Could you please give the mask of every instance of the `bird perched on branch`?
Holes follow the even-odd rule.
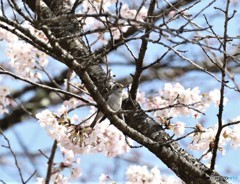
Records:
[[[123,97],[123,92],[124,86],[122,84],[116,83],[106,96],[105,99],[107,104],[111,109],[115,111],[119,111],[121,109]],[[97,113],[97,114],[94,119],[90,126],[91,127],[93,128],[96,124],[97,123],[103,121],[106,117],[99,109]]]

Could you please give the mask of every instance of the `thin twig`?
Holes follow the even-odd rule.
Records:
[[[22,172],[20,166],[19,166],[17,158],[13,150],[12,149],[9,139],[5,136],[1,129],[0,128],[0,133],[3,137],[7,143],[7,146],[3,145],[0,145],[3,147],[9,149],[14,159],[15,164],[17,168],[21,181],[23,184],[26,183],[23,178]]]
[[[54,157],[56,152],[57,146],[57,141],[55,140],[53,144],[51,154],[49,158],[48,165],[47,173],[46,177],[45,184],[49,184],[50,182],[50,181],[52,174],[52,167],[54,162],[52,161],[54,161]]]
[[[226,52],[227,52],[227,43],[228,43],[227,39],[228,35],[227,35],[228,30],[229,14],[228,16],[229,10],[230,0],[227,0],[226,3],[226,7],[225,11],[223,11],[225,14],[224,33],[223,48],[224,52],[223,57],[223,65],[221,71],[221,82],[220,95],[219,110],[217,115],[218,119],[218,129],[215,137],[214,146],[212,150],[212,156],[210,168],[213,170],[215,169],[215,165],[217,156],[218,145],[220,140],[220,136],[222,131],[223,122],[223,116],[224,104],[225,86],[227,61],[228,59]]]
[[[67,95],[69,95],[84,102],[92,105],[94,106],[96,105],[87,100],[73,93],[69,92],[68,92],[64,90],[59,89],[44,85],[45,84],[41,84],[34,82],[33,82],[25,78],[19,76],[13,73],[6,70],[2,67],[0,65],[0,74],[4,74],[9,75],[15,78],[16,79],[29,83],[29,84],[37,86],[44,89],[50,90],[55,92],[60,93]]]

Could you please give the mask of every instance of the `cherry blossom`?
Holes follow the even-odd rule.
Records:
[[[224,138],[230,141],[230,145],[235,149],[239,147],[240,147],[240,125],[239,123],[235,125],[231,128],[227,127],[228,128],[224,128],[223,133]],[[238,116],[231,121],[233,122],[240,122],[240,116]]]
[[[200,131],[200,129],[196,130],[201,132],[196,132],[192,137],[192,141],[188,146],[188,148],[194,150],[201,151],[204,153],[207,151],[212,150],[215,143],[215,139],[217,131],[218,124],[216,124],[214,125],[216,126],[205,129],[202,126]],[[218,145],[218,150],[223,154],[221,155],[225,155],[225,151],[226,152],[224,148],[229,140],[226,136],[224,132],[222,131],[220,135],[220,139]],[[211,157],[211,152],[210,152],[203,158],[208,159],[212,158]]]
[[[147,168],[147,166],[141,166],[143,167],[136,165],[132,165],[130,166],[129,166],[126,172],[126,177],[129,184],[132,183],[152,183],[161,181],[161,177],[160,172],[157,168],[150,169],[152,170],[150,172]]]
[[[154,110],[154,116],[164,118],[172,117],[187,116],[192,116],[196,119],[201,117],[200,112],[204,113],[208,107],[212,104],[218,105],[220,98],[220,92],[216,89],[205,94],[201,94],[198,86],[192,89],[188,88],[186,89],[179,83],[174,84],[166,83],[163,89],[159,90],[159,92],[154,96],[147,97],[146,104],[146,108]],[[224,105],[226,105],[228,99],[224,97]]]
[[[11,66],[15,68],[15,72],[19,75],[26,78],[34,80],[40,78],[41,78],[41,76],[39,72],[35,71],[35,69],[38,65],[36,62],[37,59],[40,66],[45,66],[47,63],[46,54],[43,53],[39,51],[35,48],[30,45],[20,41],[12,43],[9,43],[7,52],[7,56],[11,59]]]
[[[169,15],[170,18],[173,18],[177,13],[177,11],[173,10],[174,11],[170,11],[168,15]]]
[[[134,25],[139,26],[139,24],[136,24],[135,20],[138,21],[143,22],[144,20],[147,16],[147,10],[145,6],[142,6],[140,10],[138,11],[135,9],[130,9],[128,5],[126,4],[121,4],[120,15],[116,15],[116,8],[115,3],[118,1],[114,0],[104,0],[102,1],[98,0],[92,1],[94,0],[84,0],[82,3],[82,9],[77,13],[82,14],[89,14],[108,13],[110,16],[106,22],[106,18],[102,17],[100,17],[97,19],[90,17],[84,18],[80,17],[79,20],[85,23],[83,27],[84,30],[90,30],[94,29],[103,28],[107,26],[105,25],[110,23],[108,22],[114,22],[117,16],[118,26],[111,26],[107,28],[107,30],[111,30],[111,34],[107,31],[103,33],[95,33],[91,35],[93,35],[100,41],[104,44],[107,44],[109,39],[112,37],[114,39],[118,39],[120,38],[122,33],[126,32],[130,26],[128,20],[132,20],[131,25]]]
[[[126,143],[124,135],[106,120],[96,125],[93,129],[88,126],[94,117],[92,117],[82,125],[78,125],[79,119],[77,115],[73,115],[72,117],[68,117],[68,106],[62,106],[56,115],[48,110],[44,110],[36,115],[41,126],[46,128],[50,136],[58,141],[60,146],[66,149],[71,150],[75,153],[85,154],[101,152],[108,156],[112,157],[123,153],[129,151],[129,147]],[[138,101],[146,102],[146,106],[155,109],[171,106],[172,104],[173,107],[154,112],[155,117],[164,116],[167,118],[171,116],[176,117],[182,115],[192,115],[195,117],[197,112],[193,110],[195,109],[204,111],[212,103],[216,102],[215,98],[211,98],[213,93],[219,94],[216,89],[215,91],[205,95],[201,95],[200,90],[197,88],[189,89],[191,88],[186,89],[179,83],[173,84],[167,83],[162,90],[158,91],[158,96],[150,97],[145,97],[144,93],[138,91]],[[217,125],[213,128],[202,129],[202,132],[196,132],[192,137],[192,142],[189,146],[190,150],[207,151],[211,142],[213,142],[217,129]],[[175,123],[164,124],[178,136],[182,136],[185,132],[185,123],[178,121]],[[239,145],[237,134],[231,130],[231,135],[228,133],[228,140],[231,140],[234,147]],[[227,141],[226,132],[221,134],[219,145],[223,154],[224,150],[223,148]],[[69,101],[64,103],[74,109],[78,105],[73,102]],[[193,108],[188,108],[187,105],[191,105],[192,104]],[[180,106],[174,106],[175,104]],[[92,109],[91,111],[97,111]],[[114,145],[118,144],[117,147]]]
[[[136,183],[141,184],[146,183],[150,184],[161,183],[183,183],[183,182],[173,177],[169,176],[165,176],[161,174],[159,169],[156,167],[155,167],[150,170],[146,166],[130,165],[127,170],[126,173],[127,184],[134,184]]]
[[[18,37],[10,32],[7,31],[1,28],[0,29],[0,39],[3,40],[7,41],[8,42],[14,42],[18,40]]]
[[[185,89],[181,84],[177,83],[173,85],[169,83],[165,83],[164,89],[160,90],[159,91],[157,95],[149,98],[147,104],[148,108],[151,109],[166,108],[162,110],[155,111],[154,115],[157,117],[159,116],[162,117],[176,117],[184,115],[190,116],[188,115],[196,116],[196,111],[193,110],[196,109],[200,111],[201,111],[205,110],[205,106],[208,104],[202,104],[201,102],[203,97],[200,93],[200,90],[196,87],[192,89],[188,88],[189,89]]]
[[[176,122],[173,126],[173,131],[176,135],[181,136],[184,134],[185,130],[185,123],[181,122]]]
[[[45,128],[50,136],[58,141],[59,145],[66,149],[71,150],[76,154],[77,153],[84,154],[102,152],[107,156],[112,157],[129,151],[130,149],[126,142],[125,137],[122,132],[120,132],[117,128],[110,124],[108,120],[106,120],[95,126],[94,129],[91,128],[87,125],[83,126],[72,124],[70,122],[77,120],[75,115],[73,119],[68,117],[67,112],[69,107],[63,106],[59,109],[57,114],[53,113],[49,110],[45,110],[37,114],[36,116],[41,126]],[[130,139],[128,143],[133,143]],[[92,119],[88,120],[92,122]],[[118,145],[116,148],[116,143]]]
[[[37,177],[37,182],[35,183],[40,184],[44,184],[45,183],[44,178],[40,177]]]
[[[203,152],[208,150],[209,148],[209,146],[210,142],[214,140],[216,133],[217,130],[212,128],[207,128],[209,129],[204,129],[204,132],[198,132],[194,134],[192,138],[193,138],[192,142],[187,146],[191,149],[194,150],[203,151]]]
[[[41,73],[36,70],[36,69],[39,65],[40,68],[45,66],[48,64],[47,55],[43,52],[40,51],[31,45],[21,40],[16,36],[15,35],[0,28],[0,38],[6,41],[7,43],[6,55],[10,58],[11,67],[15,69],[15,74],[19,75],[28,79],[35,80],[41,78]],[[28,23],[24,21],[23,26],[23,27],[27,28],[32,34],[36,36],[40,39],[45,42],[47,40],[45,36],[42,32],[38,31],[34,28]]]
[[[109,176],[105,174],[101,174],[99,178],[99,184],[113,183],[115,183]]]
[[[80,166],[80,159],[76,157],[78,156],[71,150],[68,150],[60,146],[60,148],[64,158],[64,159],[65,160],[58,164],[56,162],[53,166],[53,173],[54,173],[51,178],[51,182],[52,181],[55,183],[71,183],[69,182],[79,178],[81,176],[82,172]],[[65,176],[63,175],[62,171],[68,169],[70,170],[70,176],[69,174]],[[38,184],[45,183],[45,182],[44,178],[37,178]]]
[[[211,91],[210,91],[208,95],[205,96],[206,100],[206,101],[210,101],[217,106],[219,105],[220,101],[220,91],[216,89]],[[228,100],[227,98],[224,98],[224,102],[223,105],[227,105],[225,104],[229,101]]]
[[[54,183],[63,184],[68,184],[69,182],[69,178],[62,175],[63,174],[57,173],[52,175],[52,181],[53,179]]]

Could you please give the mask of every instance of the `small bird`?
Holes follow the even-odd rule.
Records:
[[[111,109],[115,111],[119,111],[121,109],[123,97],[123,92],[124,86],[121,84],[118,83],[114,85],[114,86],[106,96],[105,101],[106,99],[106,102]],[[99,122],[103,121],[106,117],[102,112],[98,110],[97,114],[94,119],[90,126],[91,127],[93,128],[96,124],[98,122]]]

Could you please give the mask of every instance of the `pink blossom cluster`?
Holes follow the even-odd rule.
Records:
[[[174,123],[176,124],[171,124],[172,128],[171,126],[171,130],[175,133],[174,134],[178,136],[182,136],[185,132],[185,123],[183,122],[177,121],[179,122]]]
[[[203,152],[204,153],[213,148],[214,144],[215,137],[217,132],[217,123],[214,127],[206,128],[207,129],[203,128],[200,124],[197,124],[196,129],[200,132],[196,132],[193,136],[192,134],[192,140],[190,144],[188,146],[189,149]],[[219,143],[218,148],[219,146],[219,151],[221,151],[223,155],[225,154],[225,150],[223,148],[226,144],[227,138],[226,140],[223,136],[223,134],[221,134]],[[207,159],[211,158],[211,152],[210,152],[203,158]]]
[[[48,61],[47,59],[47,55],[43,52],[40,51],[31,45],[21,40],[18,37],[11,33],[2,29],[0,29],[0,38],[6,41],[6,54],[11,60],[10,64],[13,69],[14,69],[16,74],[23,77],[28,79],[35,80],[41,78],[41,73],[35,69],[40,68],[47,65]],[[44,34],[39,31],[35,29],[29,24],[25,22],[22,26],[26,28],[34,35],[39,38],[43,40],[45,40]]]
[[[101,152],[110,157],[112,157],[126,152],[130,150],[130,148],[127,144],[124,136],[122,132],[120,132],[117,128],[110,124],[107,120],[100,123],[96,125],[93,129],[86,125],[77,125],[69,123],[77,120],[76,115],[71,118],[68,118],[67,115],[68,108],[64,106],[59,110],[57,114],[55,114],[48,110],[45,110],[37,114],[36,116],[41,126],[45,128],[48,133],[53,139],[57,140],[59,144],[66,149],[71,150],[75,153],[85,154]],[[90,122],[89,120],[86,124]]]
[[[194,107],[197,108],[198,106],[198,110],[202,110],[203,109],[203,105],[201,102],[203,96],[201,95],[199,90],[197,87],[192,89],[185,89],[181,84],[177,83],[173,85],[169,83],[166,83],[163,89],[158,92],[157,96],[149,97],[146,102],[149,109],[158,109],[165,108],[167,109],[159,110],[155,111],[154,114],[157,118],[157,116],[166,117],[175,117],[183,115],[192,115],[196,113],[195,111],[187,107],[188,106]],[[187,106],[182,106],[185,105]]]
[[[220,91],[216,89],[213,90],[208,93],[201,94],[198,86],[192,89],[188,88],[184,88],[180,83],[173,84],[169,83],[166,83],[163,89],[159,90],[156,95],[147,97],[144,92],[138,92],[137,101],[142,105],[148,109],[148,111],[153,112],[153,115],[158,119],[160,123],[166,126],[166,128],[172,130],[174,134],[178,136],[182,136],[185,132],[185,123],[180,121],[173,123],[174,119],[171,119],[171,124],[167,119],[174,117],[174,118],[184,116],[191,116],[197,119],[201,117],[202,113],[204,113],[210,105],[218,106],[220,102]],[[224,97],[224,105],[226,105],[228,99]]]
[[[156,167],[153,168],[149,171],[147,167],[148,166],[144,166],[133,165],[129,166],[126,172],[126,178],[129,184],[132,183],[156,183],[161,181],[161,175],[159,169]]]
[[[72,150],[68,150],[62,147],[61,146],[61,151],[64,158],[64,159],[65,160],[58,164],[54,164],[54,167],[52,171],[55,174],[52,174],[51,179],[52,182],[54,183],[65,184],[69,183],[74,180],[79,178],[82,174],[82,172],[80,168],[80,160]],[[70,170],[70,174],[68,176],[64,176],[62,173],[63,170],[65,170],[68,169]],[[37,178],[37,183],[40,184],[44,184],[45,182],[44,178]]]
[[[153,110],[155,116],[167,117],[190,116],[199,117],[198,111],[203,112],[212,104],[219,105],[220,99],[220,94],[219,90],[215,89],[216,90],[211,91],[207,94],[201,94],[198,86],[192,89],[188,88],[186,89],[179,83],[174,84],[166,83],[163,89],[159,90],[157,94],[153,96],[146,97],[144,93],[139,92],[137,99],[140,103],[145,105],[149,109]],[[224,106],[228,100],[224,97]]]
[[[58,172],[54,174],[53,174],[51,178],[52,181],[54,181],[54,183],[63,184],[69,184],[70,182],[69,183],[69,178],[65,176]],[[37,184],[44,184],[46,183],[44,179],[45,178],[37,178],[38,180]]]
[[[133,20],[140,21],[142,22],[146,17],[147,15],[147,10],[145,6],[142,6],[140,10],[138,11],[135,9],[131,9],[128,5],[123,3],[120,10],[120,14],[121,18],[117,21],[118,26],[111,26],[110,31],[111,29],[111,36],[115,39],[119,39],[122,33],[126,32],[130,26],[129,22],[127,22],[132,20],[132,21],[131,25],[136,24]],[[116,7],[115,3],[117,3],[117,0],[84,0],[82,4],[82,10],[77,13],[84,14],[92,14],[107,13],[113,17],[117,16],[116,15]],[[86,22],[85,26],[83,27],[85,31],[86,30],[102,28],[104,28],[106,24],[110,22],[116,24],[115,18],[108,18],[102,17],[98,17],[98,20],[93,17],[87,17],[84,22]],[[109,38],[109,33],[107,37],[104,33],[95,33],[96,38],[97,37],[105,43],[106,43]],[[109,30],[108,27],[107,30]]]
[[[240,147],[240,116],[238,116],[231,121],[238,123],[234,125],[231,129],[229,128],[224,129],[223,134],[223,136],[224,138],[229,140],[230,141],[230,145],[234,148],[236,149],[236,148]]]
[[[91,118],[82,124],[80,125],[76,122],[81,122],[76,114],[69,118],[67,114],[68,110],[68,104],[73,110],[80,103],[74,100],[70,100],[61,108],[57,114],[55,114],[48,110],[44,110],[36,115],[39,120],[40,125],[46,129],[51,137],[59,142],[59,145],[76,153],[84,154],[101,152],[108,156],[112,157],[126,152],[130,149],[125,140],[125,136],[117,129],[106,120],[96,125],[93,129],[88,126],[93,118]],[[216,105],[219,105],[220,94],[218,90],[214,90],[207,94],[201,95],[198,88],[186,89],[180,84],[178,83],[174,85],[166,83],[164,88],[158,92],[158,96],[146,98],[143,92],[138,94],[138,99],[141,103],[150,108],[157,109],[171,106],[173,107],[160,110],[154,111],[154,115],[157,117],[161,116],[163,121],[169,117],[175,117],[183,115],[192,115],[196,118],[195,114],[206,109],[212,103]],[[190,149],[204,151],[208,150],[210,144],[216,135],[217,127],[205,129],[203,127],[192,136],[192,141],[189,147]],[[225,133],[221,135],[219,146],[223,153],[223,148],[227,140],[231,140],[233,147],[237,147],[239,145],[237,135],[238,132],[234,131],[229,131],[229,129],[225,129]],[[168,129],[172,130],[175,135],[180,136],[184,135],[186,123],[179,121],[174,123],[164,124]],[[192,108],[187,108],[189,104]],[[176,104],[181,106],[173,106]],[[199,124],[197,128],[200,128]]]
[[[167,129],[172,130],[175,135],[180,136],[184,135],[186,127],[186,123],[178,121],[176,123],[172,123],[173,120],[167,122],[167,119],[172,117],[187,116],[192,116],[197,119],[202,115],[210,105],[219,106],[220,102],[220,91],[216,89],[213,90],[208,93],[202,94],[198,88],[189,89],[191,88],[186,89],[179,83],[174,84],[174,85],[167,83],[162,90],[159,90],[158,94],[155,96],[146,97],[144,93],[138,93],[137,100],[142,104],[148,108],[153,110],[154,114]],[[200,151],[206,153],[204,158],[211,158],[211,150],[214,146],[215,137],[218,130],[218,123],[215,124],[214,127],[204,128],[201,124],[197,123],[195,129],[195,133],[190,135],[192,139],[191,143],[188,145],[188,149]],[[240,116],[232,120],[232,122],[236,122],[236,124],[231,126],[226,127],[225,126],[220,135],[220,140],[218,145],[218,149],[224,156],[225,152],[225,148],[228,143],[234,148],[240,147]],[[224,106],[228,102],[228,98],[224,97],[223,104]]]
[[[220,94],[219,90],[215,89],[216,90],[211,91],[207,94],[201,94],[198,86],[192,89],[188,88],[186,89],[179,83],[174,84],[166,83],[163,89],[159,90],[157,94],[153,96],[146,97],[143,93],[138,93],[137,99],[141,104],[145,104],[146,108],[153,111],[155,116],[158,117],[164,118],[184,116],[192,116],[198,119],[201,115],[200,111],[201,112],[205,112],[207,108],[212,104],[219,105],[220,99]],[[224,97],[224,106],[228,100]]]
[[[218,106],[220,103],[220,91],[217,89],[215,89],[209,92],[209,93],[204,95],[203,98],[203,102],[204,104],[208,104],[212,102],[215,106]],[[226,98],[224,98],[223,105],[226,105],[228,101],[228,99]]]
[[[68,107],[70,109],[74,109],[78,107],[78,106],[83,104],[83,102],[82,101],[75,98],[71,98],[68,100],[64,101],[63,105]]]
[[[134,165],[130,165],[127,170],[125,174],[126,176],[126,183],[129,184],[145,184],[143,183],[152,184],[160,183],[177,184],[182,184],[183,182],[175,177],[163,175],[157,167],[155,167],[150,170],[145,166]],[[115,181],[109,176],[105,174],[102,174],[99,178],[99,182],[100,184],[113,183],[118,183]]]
[[[18,37],[10,32],[5,30],[1,28],[0,29],[0,39],[3,40],[4,40],[10,43],[13,42],[17,41],[18,39]]]
[[[192,142],[188,145],[189,149],[206,152],[207,150],[211,149],[214,143],[218,127],[218,124],[215,124],[215,126],[210,128],[204,128],[199,124],[198,123],[196,127],[198,131],[193,135],[192,136]],[[220,138],[218,146],[218,150],[224,155],[226,151],[225,148],[228,144],[235,149],[237,149],[240,145],[240,116],[239,116],[234,119],[230,122],[234,122],[237,124],[230,126],[224,127],[220,135]],[[210,158],[211,154],[211,152],[209,152],[205,157],[205,159]]]

